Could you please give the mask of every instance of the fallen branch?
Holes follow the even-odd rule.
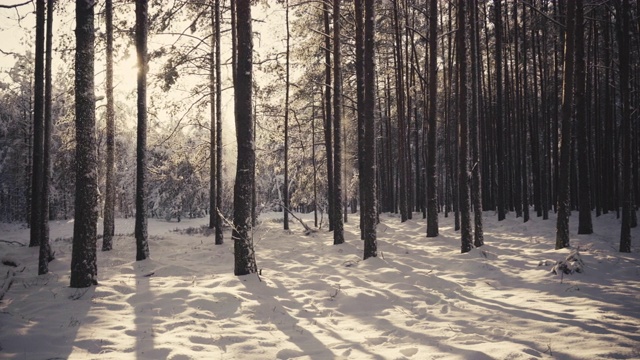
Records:
[[[283,209],[284,209],[295,219],[305,228],[305,235],[309,235],[309,234],[317,232],[317,230],[310,228],[303,220],[298,217],[288,208],[282,204],[279,205],[283,207]]]
[[[25,246],[25,244],[21,243],[22,242],[14,241],[4,240],[0,239],[0,242],[9,244],[14,245]]]

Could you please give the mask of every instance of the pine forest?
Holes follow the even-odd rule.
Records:
[[[634,0],[2,0],[0,8],[0,358],[95,359],[631,359],[640,357],[640,231],[637,226],[640,195],[640,1]]]

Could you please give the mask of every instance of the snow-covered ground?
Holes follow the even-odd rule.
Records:
[[[498,223],[493,213],[485,213],[485,246],[460,255],[459,233],[452,231],[453,218],[440,218],[441,236],[426,239],[424,222],[419,214],[405,224],[385,213],[378,228],[379,258],[361,261],[363,244],[359,239],[356,216],[351,216],[345,227],[347,243],[334,247],[331,233],[322,230],[307,237],[297,222],[291,222],[292,233],[282,231],[281,214],[264,214],[254,236],[260,275],[234,277],[232,245],[227,231],[224,245],[213,246],[213,238],[174,230],[201,227],[208,219],[183,219],[182,223],[149,220],[151,259],[136,263],[132,220],[118,219],[113,252],[98,252],[99,286],[86,289],[69,289],[72,222],[51,222],[51,235],[57,259],[50,264],[51,274],[37,277],[38,249],[0,242],[0,258],[17,263],[17,267],[0,265],[0,295],[0,358],[29,359],[485,359],[640,359],[640,229],[633,229],[633,253],[624,255],[617,251],[620,223],[611,213],[594,219],[595,235],[576,235],[577,213],[572,218],[572,249],[555,250],[555,218],[545,221],[535,218],[525,224],[511,216]],[[551,267],[577,249],[584,264],[584,272],[568,275],[552,275]],[[28,243],[28,229],[14,224],[0,224],[0,239]],[[5,294],[9,277],[14,281]],[[311,226],[311,216],[303,216]]]

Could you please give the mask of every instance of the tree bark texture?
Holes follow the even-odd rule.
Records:
[[[136,0],[136,45],[138,66],[137,85],[137,140],[136,157],[137,161],[136,174],[136,214],[135,227],[136,249],[136,261],[148,259],[149,255],[148,234],[147,225],[147,196],[145,187],[147,183],[147,104],[146,104],[148,60],[147,52],[148,10],[148,0]]]
[[[333,210],[334,234],[334,245],[344,243],[344,231],[342,201],[342,146],[342,80],[341,57],[341,42],[340,38],[341,30],[341,17],[340,13],[341,5],[341,0],[333,0],[333,7],[333,85],[333,107],[334,165],[334,179],[333,188],[334,206]]]
[[[97,207],[98,190],[97,185],[97,168],[95,127],[96,123],[95,112],[94,71],[94,5],[82,0],[76,0],[76,45],[75,68],[76,154],[75,152],[76,166],[75,216],[73,235],[70,287],[75,288],[85,288],[97,283],[97,222],[98,218]]]
[[[556,234],[556,249],[569,247],[570,243],[569,218],[570,214],[570,169],[572,144],[571,139],[571,135],[574,83],[575,29],[575,17],[576,11],[575,0],[568,2],[567,7],[566,34],[565,38],[563,88],[562,111],[562,124],[559,150],[560,154],[559,171],[559,184],[557,200],[557,209],[558,207]]]
[[[235,94],[236,98],[235,103],[236,136],[238,149],[235,184],[234,189],[234,211],[232,237],[234,244],[234,257],[235,261],[234,270],[234,275],[245,275],[257,272],[252,233],[252,186],[254,182],[255,154],[253,139],[254,128],[253,124],[252,79],[252,56],[253,46],[252,42],[251,5],[250,0],[237,0],[236,7],[237,19],[236,23],[237,45],[237,64]]]
[[[427,237],[435,237],[439,235],[438,220],[437,185],[437,176],[436,172],[437,164],[437,141],[436,137],[437,131],[437,42],[437,0],[430,0],[429,11],[430,15],[429,20],[429,106],[427,136],[427,151],[426,180],[427,188],[426,192],[427,202]]]
[[[112,0],[106,0],[105,4],[106,24],[106,99],[106,173],[105,196],[103,228],[103,237],[102,250],[107,251],[111,250],[113,246],[113,238],[115,230],[115,213],[116,191],[115,166],[115,116],[113,86],[113,9]]]
[[[363,217],[364,259],[377,256],[377,235],[376,231],[377,215],[377,194],[376,183],[377,177],[376,154],[376,146],[375,141],[376,137],[374,112],[375,104],[375,15],[374,0],[364,0],[365,10],[364,33],[364,52],[363,56],[364,68],[363,98],[364,102],[364,159],[362,168],[364,172],[363,177],[361,177],[365,208],[361,212]]]

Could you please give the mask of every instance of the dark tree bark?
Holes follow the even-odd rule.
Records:
[[[473,247],[473,237],[471,224],[469,186],[468,149],[469,136],[467,112],[467,64],[466,33],[465,29],[467,0],[459,0],[457,12],[456,51],[458,70],[458,152],[459,159],[458,164],[458,183],[461,229],[461,253],[469,252]]]
[[[83,0],[76,0],[76,43],[75,72],[76,152],[75,156],[76,164],[75,216],[73,238],[71,266],[70,287],[75,288],[82,288],[97,284],[97,200],[98,196],[97,181],[97,170],[95,126],[94,61],[94,5]]]
[[[135,222],[136,256],[137,261],[144,260],[149,257],[149,253],[147,223],[147,196],[145,187],[147,182],[147,156],[146,152],[147,136],[147,115],[146,94],[148,58],[147,55],[147,36],[148,26],[147,22],[148,12],[148,0],[136,0],[136,45],[138,66],[137,85],[137,141],[136,156],[137,160],[136,177],[136,218]]]
[[[45,37],[45,0],[36,0],[36,24],[34,85],[33,132],[33,145],[31,211],[30,247],[39,246],[41,241],[43,222],[47,220],[42,218],[42,213],[41,208],[43,204],[42,190],[43,186],[43,164],[44,110],[44,77]]]
[[[223,232],[223,224],[220,211],[222,207],[222,174],[222,158],[223,154],[222,137],[222,101],[221,52],[221,15],[220,0],[215,0],[215,8],[214,12],[215,22],[215,35],[216,39],[215,50],[215,58],[216,68],[215,72],[216,82],[216,146],[216,175],[215,179],[216,183],[215,224],[215,244],[220,245],[224,243]]]
[[[364,112],[365,112],[364,93],[364,24],[362,0],[354,0],[355,20],[355,55],[357,106],[357,128],[358,154],[357,156],[360,181],[359,182],[360,229],[363,241],[365,233],[364,226],[365,215],[363,209],[365,205],[365,198],[364,182],[362,178],[364,175],[364,157],[365,159],[364,146],[365,121]],[[369,105],[375,106],[374,103]]]
[[[474,3],[469,2],[469,13],[471,36],[471,72],[472,112],[470,122],[470,131],[469,135],[471,144],[472,200],[474,215],[474,246],[477,247],[484,245],[483,225],[482,188],[482,182],[480,156],[479,134],[478,130],[481,123],[479,107],[480,103],[480,71],[479,73],[480,56],[478,47],[479,41],[478,19],[477,8]]]
[[[633,211],[633,204],[631,178],[632,169],[631,154],[631,143],[632,139],[631,128],[631,115],[629,83],[630,71],[630,45],[629,34],[630,28],[629,21],[630,6],[628,0],[621,0],[621,4],[617,3],[617,12],[616,20],[618,39],[619,61],[620,91],[622,106],[622,121],[621,125],[622,139],[622,193],[619,195],[622,203],[622,218],[619,251],[629,253],[631,252],[631,213]]]
[[[51,178],[51,153],[52,117],[51,109],[52,105],[52,60],[53,0],[48,0],[47,4],[46,33],[45,78],[44,111],[44,128],[43,151],[43,165],[42,210],[41,214],[42,222],[42,232],[40,240],[39,257],[39,275],[48,273],[48,263],[54,259],[54,255],[51,249],[49,234],[49,203],[50,191],[49,186]]]
[[[527,119],[531,116],[529,107],[528,78],[528,59],[527,36],[527,24],[526,11],[524,8],[522,11],[522,59],[522,93],[521,118],[519,122],[521,129],[521,144],[520,146],[523,176],[522,183],[523,222],[528,222],[530,218],[530,214],[529,209],[530,205],[529,186],[530,183],[528,167],[529,157],[527,152],[529,139],[528,128],[528,123]]]
[[[317,177],[317,171],[316,148],[316,124],[315,126],[316,113],[315,92],[314,90],[312,101],[312,115],[311,119],[312,135],[312,155],[313,177],[313,200],[314,222],[314,227],[318,229],[318,216]]]
[[[567,12],[564,59],[563,91],[562,108],[562,122],[560,142],[559,185],[558,190],[557,205],[558,211],[557,218],[556,249],[569,247],[570,243],[569,223],[570,209],[570,183],[571,141],[571,134],[574,85],[575,25],[575,17],[576,11],[575,2],[571,1],[568,5]]]
[[[364,120],[364,146],[363,177],[361,177],[364,200],[365,207],[362,211],[363,220],[364,254],[364,259],[377,256],[377,236],[376,232],[377,214],[377,193],[376,184],[377,174],[376,167],[375,120],[374,116],[375,100],[375,13],[374,0],[365,0],[364,43],[364,52],[363,56],[364,66]]]
[[[334,230],[334,199],[333,195],[334,189],[333,133],[333,123],[331,99],[332,99],[332,84],[331,55],[331,41],[329,21],[329,6],[328,1],[323,1],[323,20],[325,36],[325,89],[324,93],[325,97],[324,104],[324,131],[327,166],[327,198],[328,206],[327,213],[329,221],[329,231]]]
[[[211,64],[210,75],[210,100],[211,104],[210,147],[210,188],[209,211],[209,228],[214,229],[215,243],[217,246],[223,244],[222,218],[219,212],[221,207],[222,191],[221,170],[222,172],[221,118],[222,114],[221,105],[221,70],[220,47],[220,0],[215,0],[212,4],[212,34],[210,60]]]
[[[495,14],[494,25],[495,23],[495,61],[496,89],[496,108],[495,113],[496,135],[496,156],[497,166],[496,170],[497,186],[495,193],[498,212],[498,221],[504,220],[506,216],[506,202],[505,195],[508,191],[506,179],[505,162],[504,136],[503,131],[504,127],[503,110],[503,91],[502,68],[503,64],[502,55],[502,13],[501,6],[502,0],[496,0],[494,8]]]
[[[237,69],[235,89],[235,111],[236,133],[238,151],[236,176],[234,190],[234,212],[232,238],[234,243],[235,275],[245,275],[257,272],[252,234],[252,189],[254,181],[255,151],[253,144],[254,121],[252,112],[253,108],[252,95],[252,57],[253,45],[252,41],[251,4],[249,0],[238,0],[236,5],[237,19],[236,23],[237,45]]]
[[[397,115],[398,121],[398,176],[399,184],[398,193],[399,199],[398,203],[401,216],[401,222],[404,222],[410,218],[409,215],[408,196],[407,192],[409,188],[407,181],[407,173],[406,134],[407,128],[406,124],[404,75],[404,59],[402,49],[402,42],[398,0],[394,0],[394,22],[395,44],[395,50],[396,88]]]
[[[105,198],[103,228],[103,237],[102,250],[107,251],[111,250],[113,245],[113,238],[115,227],[116,184],[114,171],[115,163],[115,118],[113,88],[113,7],[112,0],[106,0],[105,6],[106,20],[106,99],[106,173]]]
[[[437,181],[436,168],[437,163],[436,160],[437,142],[436,138],[437,128],[436,114],[437,104],[437,4],[437,0],[431,0],[429,7],[429,106],[427,136],[426,190],[427,204],[427,237],[437,237],[439,232],[438,225]]]
[[[212,32],[210,42],[211,49],[209,55],[210,64],[209,75],[209,90],[210,112],[210,143],[209,152],[210,156],[209,161],[210,165],[209,200],[209,228],[213,229],[218,226],[217,219],[217,179],[217,157],[216,153],[217,149],[216,113],[217,105],[217,94],[216,90],[217,76],[216,50],[217,36],[216,30],[217,16],[216,18],[218,2],[212,2],[211,15],[211,28]]]
[[[586,115],[587,105],[585,97],[586,79],[585,49],[584,40],[584,19],[583,0],[576,0],[575,59],[575,85],[576,121],[578,156],[579,186],[579,217],[578,234],[589,234],[593,233],[593,228],[591,214],[591,178],[590,165],[589,132]]]
[[[340,38],[341,30],[341,18],[340,16],[341,0],[333,0],[333,73],[334,77],[333,96],[333,107],[334,163],[334,182],[333,186],[334,206],[333,212],[334,218],[334,245],[344,243],[344,235],[342,211],[342,155],[342,82],[341,59],[341,42]]]
[[[285,64],[286,68],[285,81],[284,127],[284,173],[283,196],[283,201],[284,207],[283,211],[284,219],[284,230],[289,230],[289,217],[290,205],[289,182],[289,113],[290,81],[290,39],[289,16],[289,2],[286,0],[285,9],[286,41],[286,55]]]

